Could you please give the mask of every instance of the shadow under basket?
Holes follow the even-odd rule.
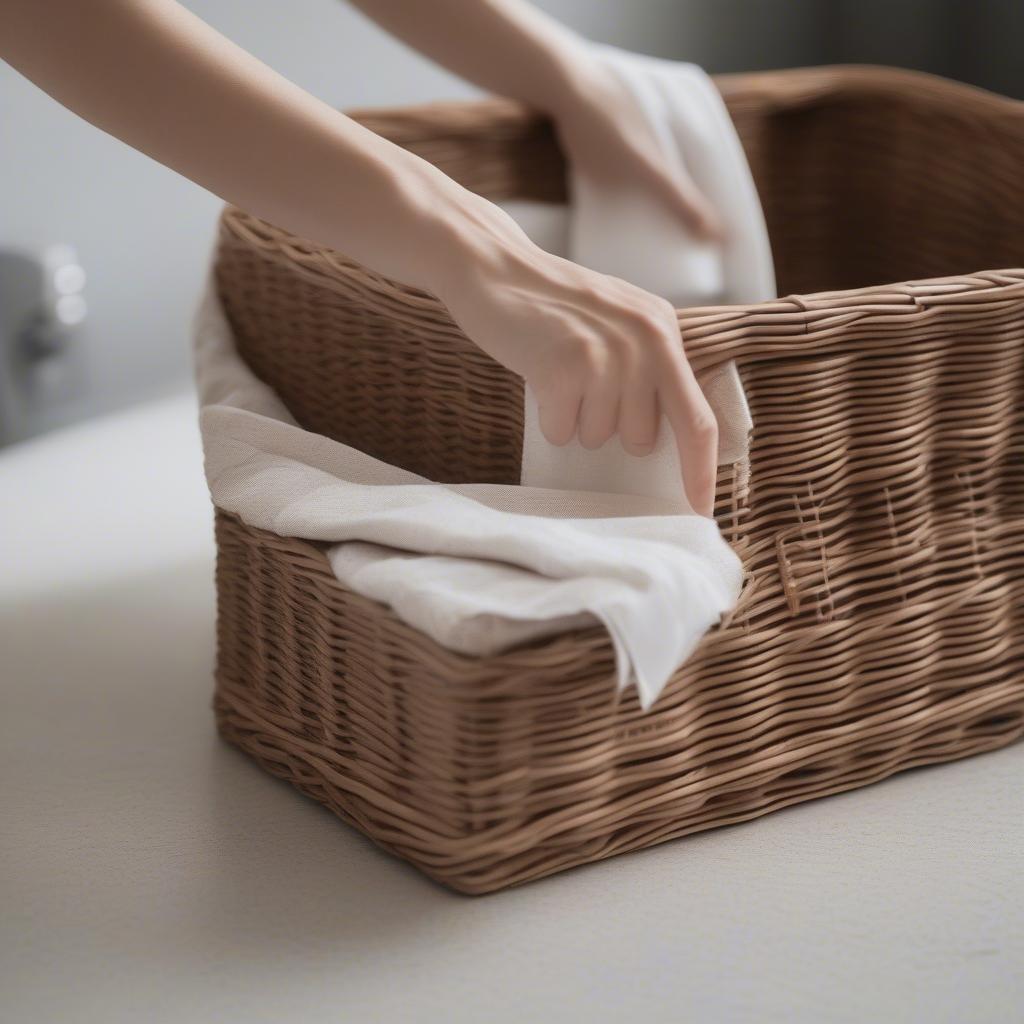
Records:
[[[215,708],[222,735],[392,852],[454,890],[481,893],[882,779],[898,771],[1001,747],[1024,733],[1024,268],[1024,254],[1024,105],[925,75],[849,66],[717,78],[744,144],[766,212],[783,299],[755,305],[679,311],[683,342],[696,368],[736,358],[754,420],[749,476],[723,466],[718,484],[716,518],[746,567],[738,608],[707,636],[646,715],[632,692],[616,695],[610,641],[597,625],[480,660],[451,653],[335,580],[320,546],[255,530],[217,511],[219,638]],[[438,481],[519,482],[522,382],[469,343],[434,297],[383,278],[347,258],[229,207],[222,218],[216,269],[218,288],[244,359],[278,392],[301,425]],[[356,113],[358,120],[488,197],[565,201],[565,168],[549,123],[511,103],[488,101]]]

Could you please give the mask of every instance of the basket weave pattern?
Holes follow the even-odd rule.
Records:
[[[902,769],[994,749],[1024,734],[1024,270],[977,270],[1024,264],[1024,112],[1019,104],[922,76],[853,67],[720,79],[762,194],[782,290],[806,293],[752,306],[679,311],[685,348],[695,367],[737,359],[754,421],[749,477],[720,473],[715,516],[745,563],[746,583],[738,607],[701,645],[645,715],[633,694],[615,695],[611,643],[598,626],[532,644],[492,658],[470,659],[441,648],[379,605],[339,586],[319,546],[257,531],[217,512],[219,618],[216,711],[222,735],[394,852],[455,889],[479,893],[880,779]],[[470,344],[434,297],[387,280],[342,257],[229,208],[222,222],[217,268],[219,290],[244,357],[278,392],[301,424],[436,480],[516,482],[522,429],[522,382]],[[508,104],[489,102],[361,114],[362,121],[488,197],[564,200],[564,167],[548,125]]]

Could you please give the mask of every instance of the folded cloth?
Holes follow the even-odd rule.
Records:
[[[678,504],[644,496],[552,490],[515,485],[437,484],[298,426],[274,392],[256,377],[239,356],[211,276],[195,319],[194,352],[206,476],[214,504],[254,527],[282,535],[332,543],[326,553],[337,578],[350,589],[390,605],[398,616],[447,647],[471,655],[491,655],[513,644],[600,621],[607,628],[614,647],[618,688],[636,682],[642,707],[647,708],[706,631],[736,604],[742,581],[741,564],[710,518],[677,514]]]
[[[642,708],[648,708],[706,631],[737,603],[742,581],[741,564],[712,519],[692,514],[683,501],[677,455],[636,459],[618,451],[552,448],[537,431],[535,407],[524,437],[523,485],[437,484],[298,426],[271,388],[257,379],[238,355],[211,276],[195,320],[195,360],[207,480],[214,503],[255,528],[329,544],[326,555],[341,584],[390,606],[399,617],[453,651],[482,656],[584,624],[603,623],[613,643],[618,688],[635,682]],[[615,261],[613,241],[665,271],[659,290],[679,301],[685,281],[700,282],[699,294],[710,301],[712,283],[740,275],[741,258],[704,252],[641,197],[625,195],[601,199],[581,175],[573,175],[574,206],[564,233],[573,254],[582,249],[605,270]],[[708,155],[690,169],[714,200],[726,198],[708,187],[698,169],[714,166],[718,173],[742,155],[722,106],[708,103],[701,72],[603,49],[630,82],[645,81],[638,109],[688,145],[724,148],[717,163]],[[744,457],[749,414],[735,368],[719,372],[706,392],[727,439],[726,461]],[[672,440],[663,424],[658,451]],[[719,134],[691,135],[717,124]],[[623,263],[618,276],[637,279]]]
[[[594,46],[594,54],[622,84],[659,142],[666,164],[686,170],[719,215],[725,229],[725,245],[695,240],[665,208],[659,197],[624,183],[617,188],[590,179],[585,168],[569,168],[570,207],[518,201],[502,204],[538,245],[597,271],[619,277],[671,301],[676,307],[759,302],[776,297],[771,251],[760,202],[742,148],[722,98],[706,73],[695,65],[648,57],[605,46]],[[678,500],[681,488],[680,455],[667,419],[663,417],[654,451],[643,459],[628,455],[616,435],[598,450],[587,450],[576,439],[564,446],[551,445],[540,431],[535,394],[526,388],[521,482],[528,485],[633,493]],[[719,425],[719,464],[747,463],[751,417],[735,362],[729,361],[709,369],[698,378]]]

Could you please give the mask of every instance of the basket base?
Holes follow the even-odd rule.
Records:
[[[490,848],[485,836],[471,833],[445,851],[417,842],[399,808],[385,810],[377,800],[348,788],[331,754],[298,749],[251,709],[217,695],[214,706],[220,736],[253,758],[264,770],[290,783],[389,852],[409,862],[429,877],[458,892],[475,896],[519,885],[566,869],[724,825],[750,820],[794,804],[870,785],[904,770],[958,759],[1001,748],[1024,737],[1024,691],[992,703],[969,693],[925,714],[894,722],[889,741],[875,733],[851,736],[847,745],[838,749],[829,729],[806,735],[807,749],[825,748],[826,754],[800,761],[800,767],[779,772],[766,765],[763,777],[745,789],[737,789],[727,768],[703,787],[697,800],[680,795],[647,814],[633,814],[617,831],[588,836],[585,827],[568,829],[536,845],[528,844],[533,823],[525,823],[518,837],[504,836],[508,854]],[[224,681],[231,690],[238,683]]]

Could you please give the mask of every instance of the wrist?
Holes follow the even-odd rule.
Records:
[[[496,231],[487,225],[504,212],[455,182],[432,164],[374,136],[366,166],[366,189],[342,192],[343,203],[316,235],[321,241],[371,267],[390,279],[433,293],[445,301],[479,262],[487,260],[490,250],[497,248]],[[358,204],[351,203],[351,195],[359,196]],[[322,203],[313,203],[314,209],[322,209]],[[344,178],[343,168],[336,177]]]
[[[591,44],[578,36],[567,41],[552,54],[552,72],[544,96],[534,104],[556,122],[571,116],[582,107],[593,101],[594,90],[600,86],[602,78],[601,68],[590,49]]]
[[[424,250],[428,253],[425,287],[449,306],[467,289],[471,289],[486,281],[492,286],[516,264],[530,261],[533,244],[514,221],[498,206],[451,182],[454,188],[432,205],[423,227]]]
[[[507,212],[465,188],[430,163],[368,132],[364,155],[365,189],[342,190],[337,216],[321,224],[315,234],[308,234],[395,280],[431,292],[448,305],[456,304],[462,291],[500,278],[513,264],[532,261],[536,248]],[[331,180],[353,178],[351,155],[346,149],[345,161]],[[320,218],[325,203],[314,198],[308,214]],[[290,225],[301,234],[309,229],[292,217]]]
[[[564,109],[575,106],[584,95],[596,64],[592,55],[592,43],[563,25],[546,19],[544,31],[534,36],[528,57],[520,65],[515,83],[498,90],[556,119]]]

